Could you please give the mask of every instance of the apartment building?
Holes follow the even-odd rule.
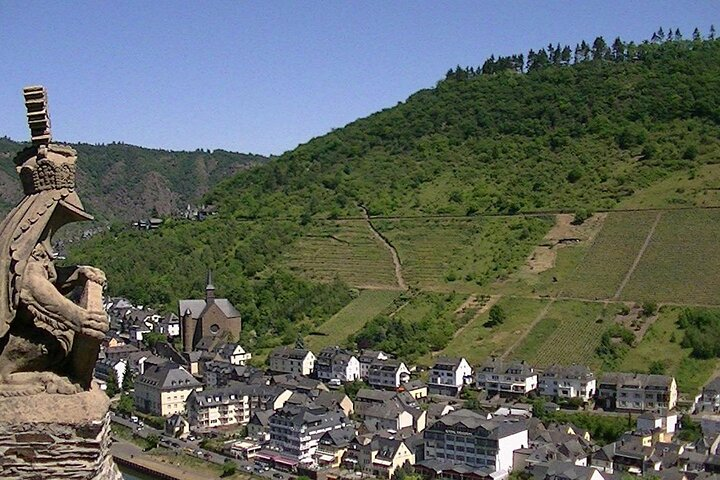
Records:
[[[454,358],[440,357],[435,363],[430,371],[430,378],[428,384],[428,389],[430,393],[436,394],[457,395],[465,385],[472,383],[472,368],[465,358]]]
[[[286,373],[304,376],[310,376],[314,370],[316,358],[312,351],[306,349],[292,348],[286,346],[277,348],[270,354],[269,359],[270,370],[279,373]]]
[[[134,401],[136,408],[146,413],[166,417],[177,413],[182,415],[186,410],[186,400],[192,392],[202,390],[202,384],[182,367],[172,362],[162,364],[146,366],[144,373],[136,378],[134,384]]]
[[[410,371],[404,363],[396,360],[377,360],[369,366],[367,379],[369,385],[375,388],[392,389],[397,389],[402,384],[410,380]]]
[[[274,413],[269,419],[270,429],[270,443],[271,447],[278,450],[304,464],[311,464],[315,463],[314,456],[318,448],[319,442],[325,433],[334,430],[343,429],[351,424],[344,412],[337,410],[331,410],[321,407],[313,407],[290,405],[285,405]]]
[[[492,472],[507,473],[513,469],[513,451],[529,447],[528,430],[525,421],[493,418],[489,420],[483,415],[464,409],[452,412],[442,417],[424,431],[424,457],[425,467],[435,471],[442,470],[446,465],[448,470],[457,465],[463,465]]]
[[[578,365],[564,366],[554,365],[549,367],[539,375],[539,392],[541,395],[563,399],[579,398],[584,402],[588,402],[596,394],[596,380],[594,374],[587,366]]]
[[[606,373],[599,379],[597,391],[597,404],[605,409],[614,409],[626,411],[649,411],[671,410],[676,407],[678,396],[676,380],[671,376],[633,373]]]
[[[356,356],[351,352],[340,348],[336,347],[328,347],[322,350],[318,355],[315,366],[317,378],[325,381],[334,380],[339,380],[342,382],[351,382],[360,379],[360,363]]]
[[[524,362],[512,361],[505,361],[494,357],[489,359],[478,368],[476,379],[476,385],[478,389],[484,389],[490,394],[513,395],[526,395],[530,392],[537,389],[538,385],[538,376],[533,367]]]

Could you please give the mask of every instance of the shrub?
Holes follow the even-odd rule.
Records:
[[[581,225],[589,218],[594,214],[591,211],[585,208],[581,208],[575,211],[573,222],[570,222],[574,225]]]

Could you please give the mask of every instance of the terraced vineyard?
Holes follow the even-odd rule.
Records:
[[[473,365],[481,363],[491,355],[501,355],[507,348],[511,346],[517,335],[524,331],[547,303],[547,300],[541,300],[504,297],[496,304],[506,313],[506,319],[502,324],[491,327],[485,325],[489,318],[488,311],[477,316],[468,323],[450,342],[445,349],[431,356],[427,356],[423,359],[426,363],[430,363],[430,357],[439,355],[452,356],[463,356]]]
[[[365,323],[379,314],[387,311],[400,295],[400,291],[363,290],[357,298],[347,305],[330,319],[319,327],[317,331],[306,337],[306,346],[316,352],[327,346],[342,344],[348,336],[359,330]]]
[[[622,298],[639,301],[673,302],[687,304],[707,304],[720,305],[720,223],[720,209],[696,210],[681,210],[664,212],[649,245],[635,271],[623,292]]]
[[[373,224],[392,244],[398,252],[406,281],[413,287],[432,290],[476,291],[497,278],[503,278],[521,265],[552,225],[552,219],[535,217],[491,217],[479,218],[470,217],[457,219],[427,219],[373,220]]]
[[[350,285],[362,288],[397,289],[391,254],[374,236],[364,220],[355,221],[324,222],[312,227],[306,235],[299,239],[285,260],[290,269],[309,279],[327,282],[337,276]]]
[[[536,366],[545,366],[555,363],[566,365],[580,363],[592,365],[597,364],[595,350],[600,343],[601,336],[618,310],[614,305],[609,305],[607,312],[605,304],[563,300],[558,300],[550,308],[545,317],[541,320],[524,340],[510,356],[514,358],[525,360]]]
[[[612,298],[632,265],[658,213],[650,210],[643,212],[618,212],[608,214],[604,226],[580,264],[575,274],[569,277],[563,287],[563,296],[570,297],[594,299],[603,299]]]

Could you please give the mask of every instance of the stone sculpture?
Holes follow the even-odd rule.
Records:
[[[84,209],[75,190],[76,151],[67,146],[52,144],[46,94],[44,87],[28,87],[23,90],[33,145],[18,154],[14,160],[26,195],[0,225],[0,477],[24,479],[78,479],[115,480],[121,478],[109,453],[109,399],[92,381],[92,374],[102,341],[108,328],[108,319],[102,307],[102,292],[106,277],[101,270],[87,266],[57,267],[51,241],[58,229],[71,222],[93,219]]]

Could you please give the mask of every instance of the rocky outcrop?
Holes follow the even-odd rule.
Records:
[[[65,479],[121,480],[122,478],[109,453],[110,441],[109,401],[105,393],[95,388],[90,391],[71,395],[41,394],[22,397],[0,398],[0,478],[10,478],[22,480]]]

